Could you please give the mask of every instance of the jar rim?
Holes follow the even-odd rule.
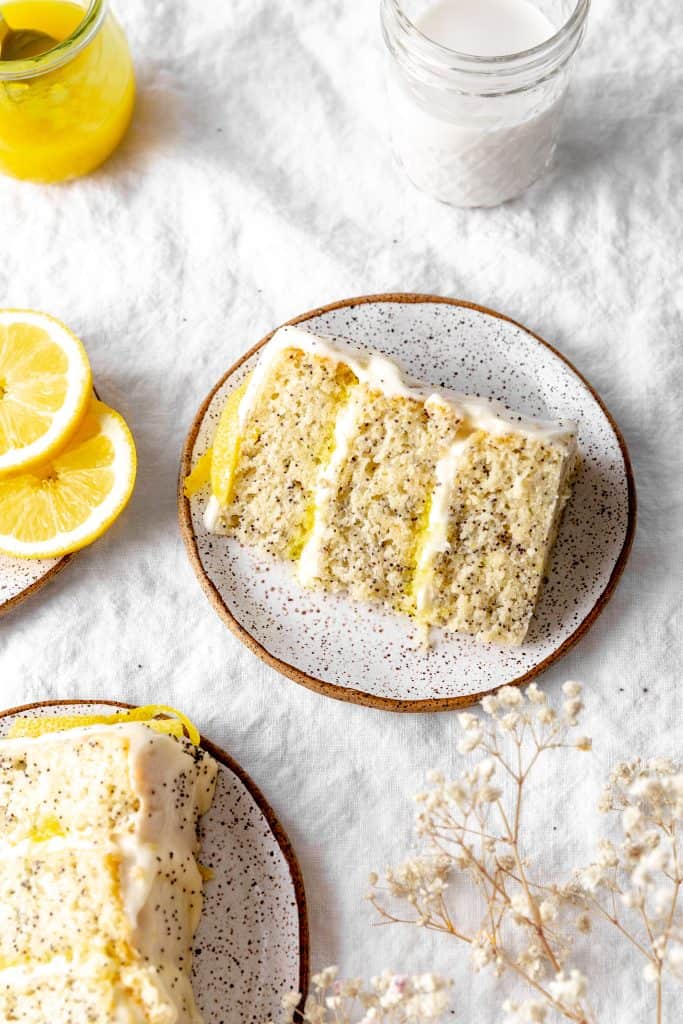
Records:
[[[21,81],[37,77],[64,66],[77,56],[92,40],[99,30],[107,12],[108,0],[90,0],[82,19],[70,35],[49,50],[37,56],[20,60],[0,61],[0,81]]]
[[[420,30],[416,24],[406,14],[401,0],[382,0],[383,23],[387,44],[392,48],[386,29],[386,17],[390,18],[403,39],[403,49],[412,44],[422,58],[444,69],[484,77],[492,75],[503,76],[544,67],[555,59],[561,60],[572,53],[580,41],[592,0],[577,0],[570,15],[549,38],[530,48],[509,54],[490,56],[473,55],[456,50],[432,39]]]

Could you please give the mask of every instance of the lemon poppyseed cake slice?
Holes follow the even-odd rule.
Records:
[[[442,389],[431,389],[408,380],[393,362],[380,355],[359,352],[340,339],[317,336],[295,326],[280,329],[265,346],[256,369],[230,397],[219,424],[212,457],[211,496],[205,518],[209,531],[224,532],[294,562],[301,584],[346,592],[355,598],[374,601],[410,615],[424,627],[439,626],[501,643],[520,644],[526,636],[577,460],[573,428],[514,416],[499,406]]]
[[[202,1024],[190,984],[192,943],[202,906],[202,879],[198,860],[197,820],[210,807],[217,771],[213,758],[183,737],[156,732],[140,720],[109,724],[96,724],[28,737],[19,736],[0,741],[0,1020],[78,1024],[146,1021],[155,1024]]]

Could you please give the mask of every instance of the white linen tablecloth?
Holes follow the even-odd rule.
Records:
[[[456,1019],[483,1024],[498,1022],[502,989],[485,976],[471,982],[463,949],[410,929],[371,927],[372,915],[362,900],[368,871],[400,858],[409,846],[410,798],[428,768],[457,769],[455,715],[392,715],[328,700],[280,677],[247,651],[217,619],[193,575],[177,527],[175,489],[180,447],[200,400],[236,357],[275,325],[309,308],[352,295],[399,290],[441,293],[492,306],[523,322],[558,346],[599,390],[625,434],[633,459],[640,505],[638,530],[630,565],[609,607],[578,646],[542,680],[556,695],[564,678],[584,679],[597,758],[572,761],[595,788],[611,761],[626,754],[681,753],[683,585],[682,459],[683,153],[683,8],[679,1],[595,0],[587,40],[578,58],[556,163],[544,179],[520,200],[488,212],[445,208],[413,189],[392,162],[386,139],[381,83],[383,55],[375,0],[118,1],[117,10],[131,40],[139,78],[139,103],[131,133],[113,160],[89,179],[53,189],[0,181],[0,305],[41,308],[65,320],[87,342],[100,395],[124,413],[139,445],[139,478],[131,507],[105,538],[79,556],[52,584],[0,623],[1,705],[75,696],[169,703],[185,709],[205,734],[230,751],[261,786],[290,835],[303,867],[311,915],[313,963],[338,962],[345,973],[438,968],[456,978]],[[543,791],[529,809],[529,834],[541,860],[577,847],[586,862],[597,838],[589,800],[569,812],[578,791],[572,771],[541,775]],[[651,994],[613,946],[597,943],[588,964],[604,981],[596,989],[602,1024],[650,1021]]]

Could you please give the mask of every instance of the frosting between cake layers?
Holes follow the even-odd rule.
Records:
[[[334,489],[334,483],[340,468],[346,461],[359,417],[360,406],[351,399],[342,409],[335,423],[334,448],[330,460],[321,473],[314,496],[314,518],[312,530],[303,548],[298,562],[297,573],[300,582],[304,585],[311,585],[317,577],[320,553],[320,547],[324,533],[326,514]]]
[[[427,526],[423,540],[419,550],[415,574],[413,595],[418,616],[427,611],[432,591],[433,583],[429,572],[438,553],[447,549],[448,543],[449,508],[453,483],[456,478],[458,464],[466,451],[471,432],[465,428],[463,437],[455,441],[446,453],[437,463],[435,470],[435,485],[431,498]]]

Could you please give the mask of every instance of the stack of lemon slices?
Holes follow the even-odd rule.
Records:
[[[83,345],[63,324],[45,314],[20,310],[0,310],[0,551],[19,558],[57,558],[84,547],[102,535],[122,511],[132,493],[136,471],[135,446],[128,427],[120,415],[94,397],[90,365]]]

